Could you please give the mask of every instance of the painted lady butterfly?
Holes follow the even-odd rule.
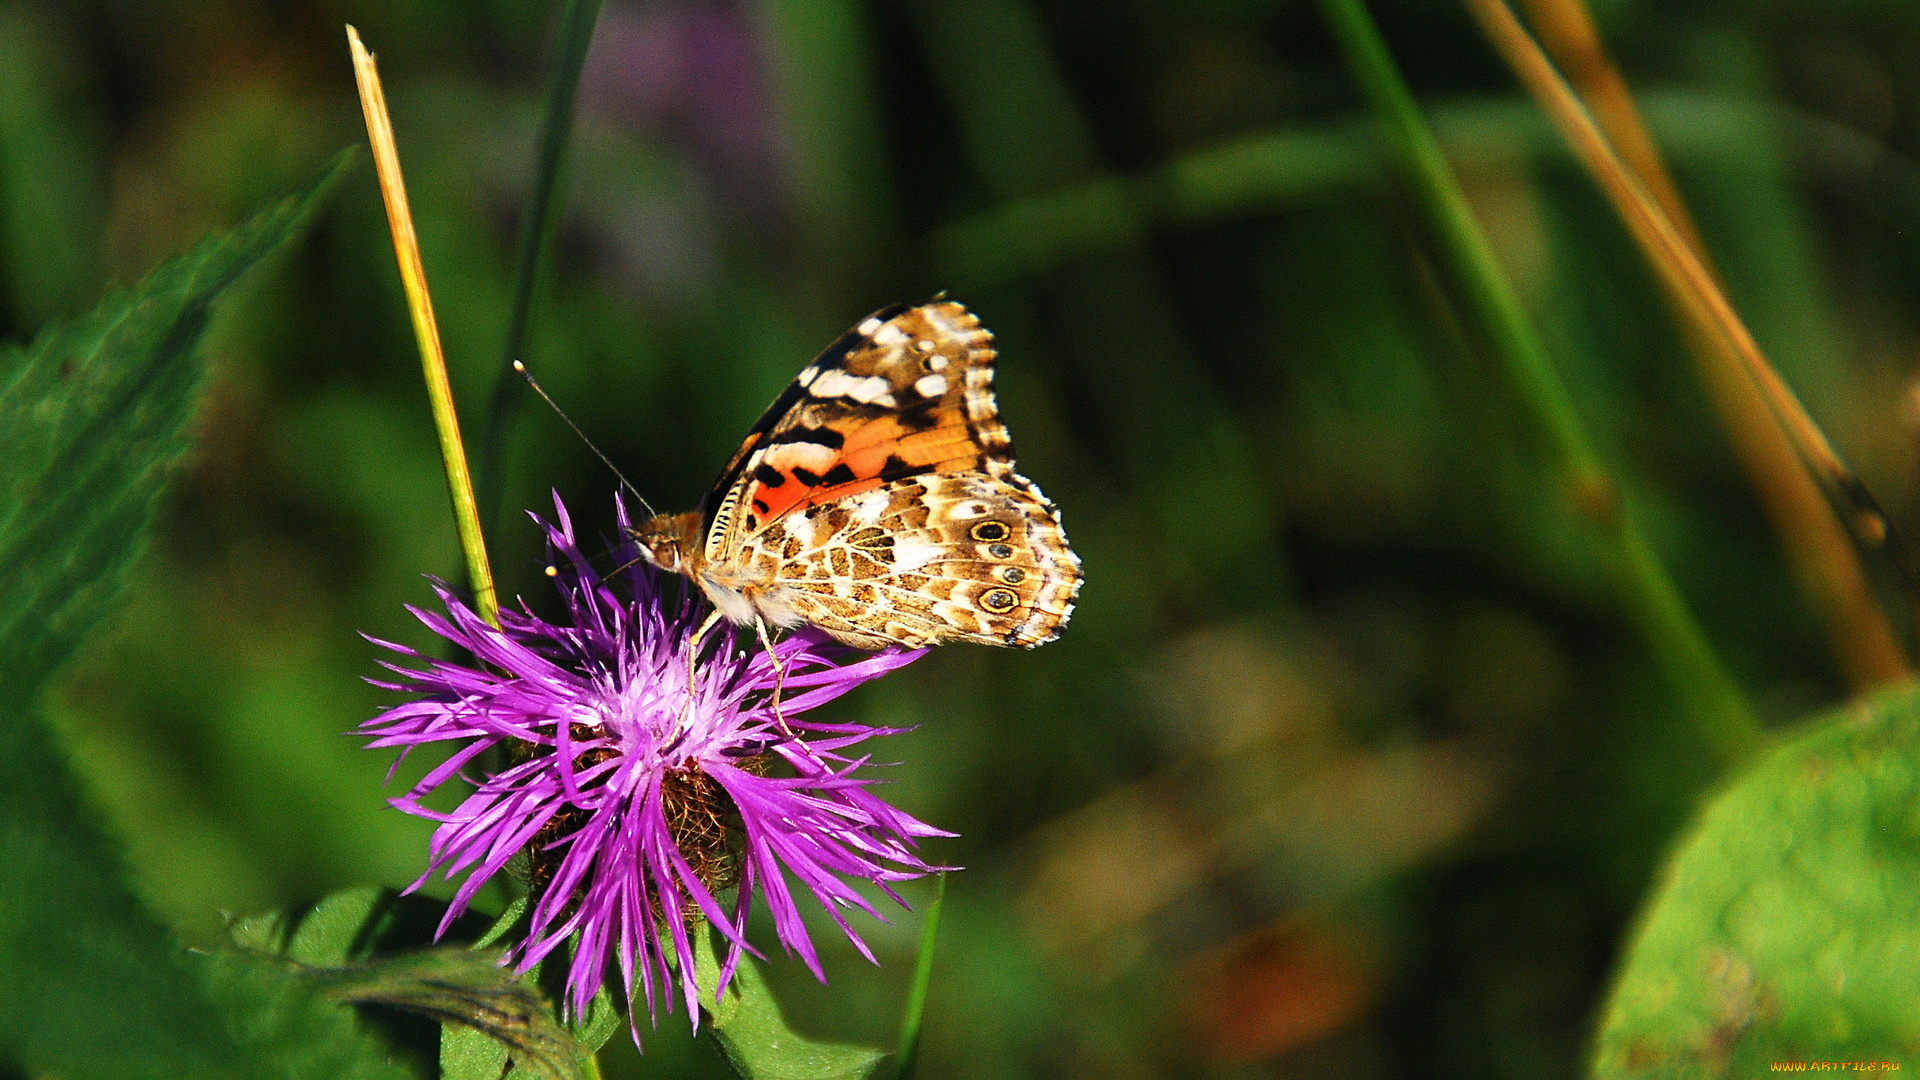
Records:
[[[922,305],[889,307],[862,321],[807,366],[758,420],[697,511],[650,518],[634,532],[642,554],[656,566],[691,578],[731,622],[766,629],[812,624],[844,643],[864,649],[968,641],[1030,648],[1053,639],[1069,618],[1081,580],[1081,564],[1065,540],[1058,511],[1032,482],[1014,472],[1013,448],[993,397],[993,338],[962,305],[939,299]]]

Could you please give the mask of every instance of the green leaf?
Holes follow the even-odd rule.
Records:
[[[747,1080],[863,1080],[878,1074],[878,1067],[889,1055],[868,1047],[813,1041],[791,1030],[753,960],[743,957],[724,995],[717,1003],[703,991],[703,1004],[719,1047],[737,1072]],[[693,933],[697,981],[702,988],[717,986],[719,968],[708,932]]]
[[[206,986],[215,1008],[214,1015],[247,1056],[224,1060],[220,1071],[205,1073],[158,1072],[163,1075],[274,1077],[336,1077],[342,1080],[402,1080],[408,1075],[393,1065],[390,1049],[361,1030],[357,1015],[338,998],[284,964],[241,952],[222,951],[191,954],[188,965]],[[96,1075],[134,1075],[102,1072]]]
[[[500,950],[485,947],[514,925],[523,906],[518,900],[483,936],[482,944],[428,947],[444,906],[377,887],[362,887],[335,893],[296,915],[278,912],[235,919],[228,926],[238,945],[292,961],[291,970],[336,1002],[385,1006],[426,1017],[441,1024],[439,1060],[442,1080],[579,1080],[591,1053],[607,1036],[601,1031],[590,1045],[557,1019],[554,1009],[532,981],[499,964]],[[576,1028],[614,1028],[592,1009]],[[455,925],[455,935],[471,933],[480,920],[468,918]]]
[[[553,1009],[532,984],[498,963],[498,953],[451,946],[339,967],[310,969],[307,975],[337,1000],[403,1009],[441,1022],[444,1031],[465,1029],[480,1034],[499,1048],[500,1053],[471,1054],[478,1045],[470,1037],[457,1042],[471,1057],[491,1062],[491,1072],[470,1074],[498,1078],[505,1059],[512,1058],[515,1074],[541,1080],[580,1080],[589,1052],[556,1020]],[[456,1058],[456,1072],[447,1072],[443,1053],[443,1077],[457,1077],[466,1065]]]
[[[509,1075],[509,1049],[505,1043],[474,1027],[451,1022],[442,1024],[439,1051],[440,1080],[502,1080]]]
[[[360,948],[376,934],[392,907],[393,891],[379,887],[365,886],[334,894],[313,907],[294,929],[285,951],[289,958],[309,966],[331,966],[344,965],[359,955]]]
[[[1920,1042],[1920,696],[1908,690],[1847,709],[1775,750],[1714,799],[1680,847],[1639,929],[1605,1012],[1593,1073],[1602,1078],[1741,1077],[1764,1075],[1773,1061],[1910,1061]]]
[[[395,893],[382,887],[368,886],[345,890],[321,900],[296,920],[283,911],[230,919],[227,928],[235,943],[245,949],[278,954],[310,966],[338,966],[357,956],[359,947],[377,932],[377,924],[390,908]]]
[[[111,298],[87,316],[46,330],[31,348],[0,351],[0,657],[0,911],[0,1067],[71,1078],[396,1077],[380,1049],[358,1035],[352,1016],[276,965],[245,957],[183,953],[124,885],[117,853],[32,704],[32,694],[105,611],[135,555],[168,472],[182,453],[202,368],[192,357],[211,302],[243,272],[295,232],[339,174],[338,162],[314,188],[158,269],[136,289]]]
[[[184,954],[140,906],[121,881],[115,853],[40,721],[0,694],[0,863],[7,871],[0,875],[0,1062],[15,1061],[31,1072],[80,1080],[116,1078],[397,1077],[378,1048],[357,1034],[352,1016],[282,970],[237,955]]]
[[[462,1022],[445,1022],[442,1027],[440,1054],[441,1080],[523,1080],[550,1076],[544,1060],[517,1050],[514,1032],[485,1030]],[[596,1053],[623,1024],[623,1016],[613,997],[604,987],[590,1002],[584,1014],[564,1024],[550,1005],[543,1021],[560,1032],[574,1057],[566,1076],[582,1076]],[[524,931],[525,897],[515,898],[472,947],[475,951],[488,948],[517,928]],[[565,992],[559,976],[565,965],[554,961],[537,968],[535,975],[555,1000]],[[511,1057],[512,1070],[506,1071]]]
[[[528,904],[525,895],[515,898],[475,943],[476,948],[488,947],[495,944],[514,928],[521,920],[526,911]]]
[[[0,691],[23,703],[108,609],[135,558],[166,482],[191,444],[188,429],[206,366],[194,356],[215,298],[300,228],[348,164],[344,154],[307,193],[284,201],[241,226],[164,263],[135,288],[113,294],[85,316],[44,329],[29,348],[0,348],[0,598]]]
[[[589,1003],[587,1010],[570,1025],[570,1030],[588,1052],[596,1052],[608,1042],[613,1035],[625,1027],[625,1015],[613,993],[603,987]]]
[[[548,1062],[515,1050],[499,1033],[490,1033],[456,1023],[443,1024],[440,1060],[442,1080],[550,1080],[555,1074],[546,1071]],[[612,995],[603,989],[589,1004],[586,1014],[561,1028],[568,1036],[574,1059],[565,1077],[592,1075],[584,1070],[588,1062],[616,1031],[624,1027],[623,1016]],[[513,1063],[512,1071],[504,1071],[511,1056]]]

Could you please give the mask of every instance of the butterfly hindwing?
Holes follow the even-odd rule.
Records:
[[[844,641],[874,649],[891,643],[918,646],[961,640],[1029,648],[1053,639],[1070,614],[1080,579],[1079,561],[1067,546],[1057,511],[1031,482],[1012,474],[1003,479],[970,472],[916,476],[787,515],[749,542],[748,555],[777,559],[785,603],[797,621],[815,624]]]

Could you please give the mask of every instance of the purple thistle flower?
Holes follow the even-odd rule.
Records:
[[[522,851],[529,852],[530,930],[506,957],[524,972],[573,938],[565,1005],[577,1017],[602,985],[611,954],[629,995],[637,979],[651,1016],[659,999],[670,1012],[675,972],[691,1019],[699,1024],[690,934],[704,918],[730,942],[715,995],[723,991],[748,945],[744,931],[756,892],[771,910],[780,943],[825,979],[786,876],[804,885],[864,956],[874,956],[844,917],[848,907],[882,917],[848,880],[869,880],[898,903],[889,884],[936,870],[913,853],[919,837],[949,835],[895,809],[869,791],[872,780],[853,775],[869,759],[846,754],[868,738],[901,730],[795,720],[858,685],[916,660],[923,650],[859,654],[805,630],[774,646],[787,673],[778,717],[774,710],[775,666],[764,652],[739,648],[728,630],[702,651],[690,707],[687,652],[690,636],[704,614],[687,599],[664,596],[660,577],[625,540],[611,555],[626,568],[603,578],[580,551],[567,510],[555,497],[558,526],[545,524],[568,617],[559,623],[503,608],[497,630],[443,586],[436,586],[447,615],[410,608],[429,628],[473,654],[475,666],[432,660],[406,647],[371,639],[420,663],[419,670],[385,662],[401,679],[375,685],[420,695],[363,723],[371,747],[464,744],[392,805],[440,823],[431,841],[429,867],[410,891],[439,871],[448,879],[465,874],[440,926],[442,934],[478,891]],[[420,800],[501,743],[511,764],[474,780],[477,790],[449,815],[426,808]],[[616,506],[623,538],[631,525],[624,503]]]

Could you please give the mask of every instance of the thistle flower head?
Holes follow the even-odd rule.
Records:
[[[360,726],[374,748],[453,742],[458,748],[393,805],[438,822],[421,886],[435,873],[462,879],[440,928],[443,932],[481,889],[523,851],[529,853],[529,930],[507,957],[525,971],[572,939],[565,1004],[577,1016],[603,984],[611,957],[627,992],[638,985],[650,1016],[661,1003],[671,1012],[674,981],[697,1025],[691,935],[704,919],[730,943],[716,995],[724,989],[748,943],[744,931],[756,895],[770,908],[778,940],[825,978],[788,877],[807,890],[869,961],[873,955],[845,918],[848,908],[880,915],[849,882],[864,879],[898,901],[888,884],[934,870],[914,852],[918,837],[949,835],[893,808],[873,794],[852,748],[891,729],[805,721],[804,714],[919,656],[917,651],[852,652],[808,631],[795,633],[773,647],[786,674],[776,716],[776,662],[762,651],[737,646],[729,629],[709,636],[689,682],[689,641],[705,609],[664,590],[661,577],[624,540],[611,554],[623,569],[602,577],[581,552],[566,508],[555,498],[557,524],[545,524],[566,615],[558,622],[503,608],[497,630],[444,587],[437,588],[446,614],[411,609],[428,627],[472,654],[471,665],[434,660],[402,646],[375,641],[409,658],[383,686],[413,696]],[[477,789],[451,814],[428,809],[421,800],[504,744],[508,752],[499,772],[469,777]],[[630,518],[619,504],[621,535],[629,535]]]

